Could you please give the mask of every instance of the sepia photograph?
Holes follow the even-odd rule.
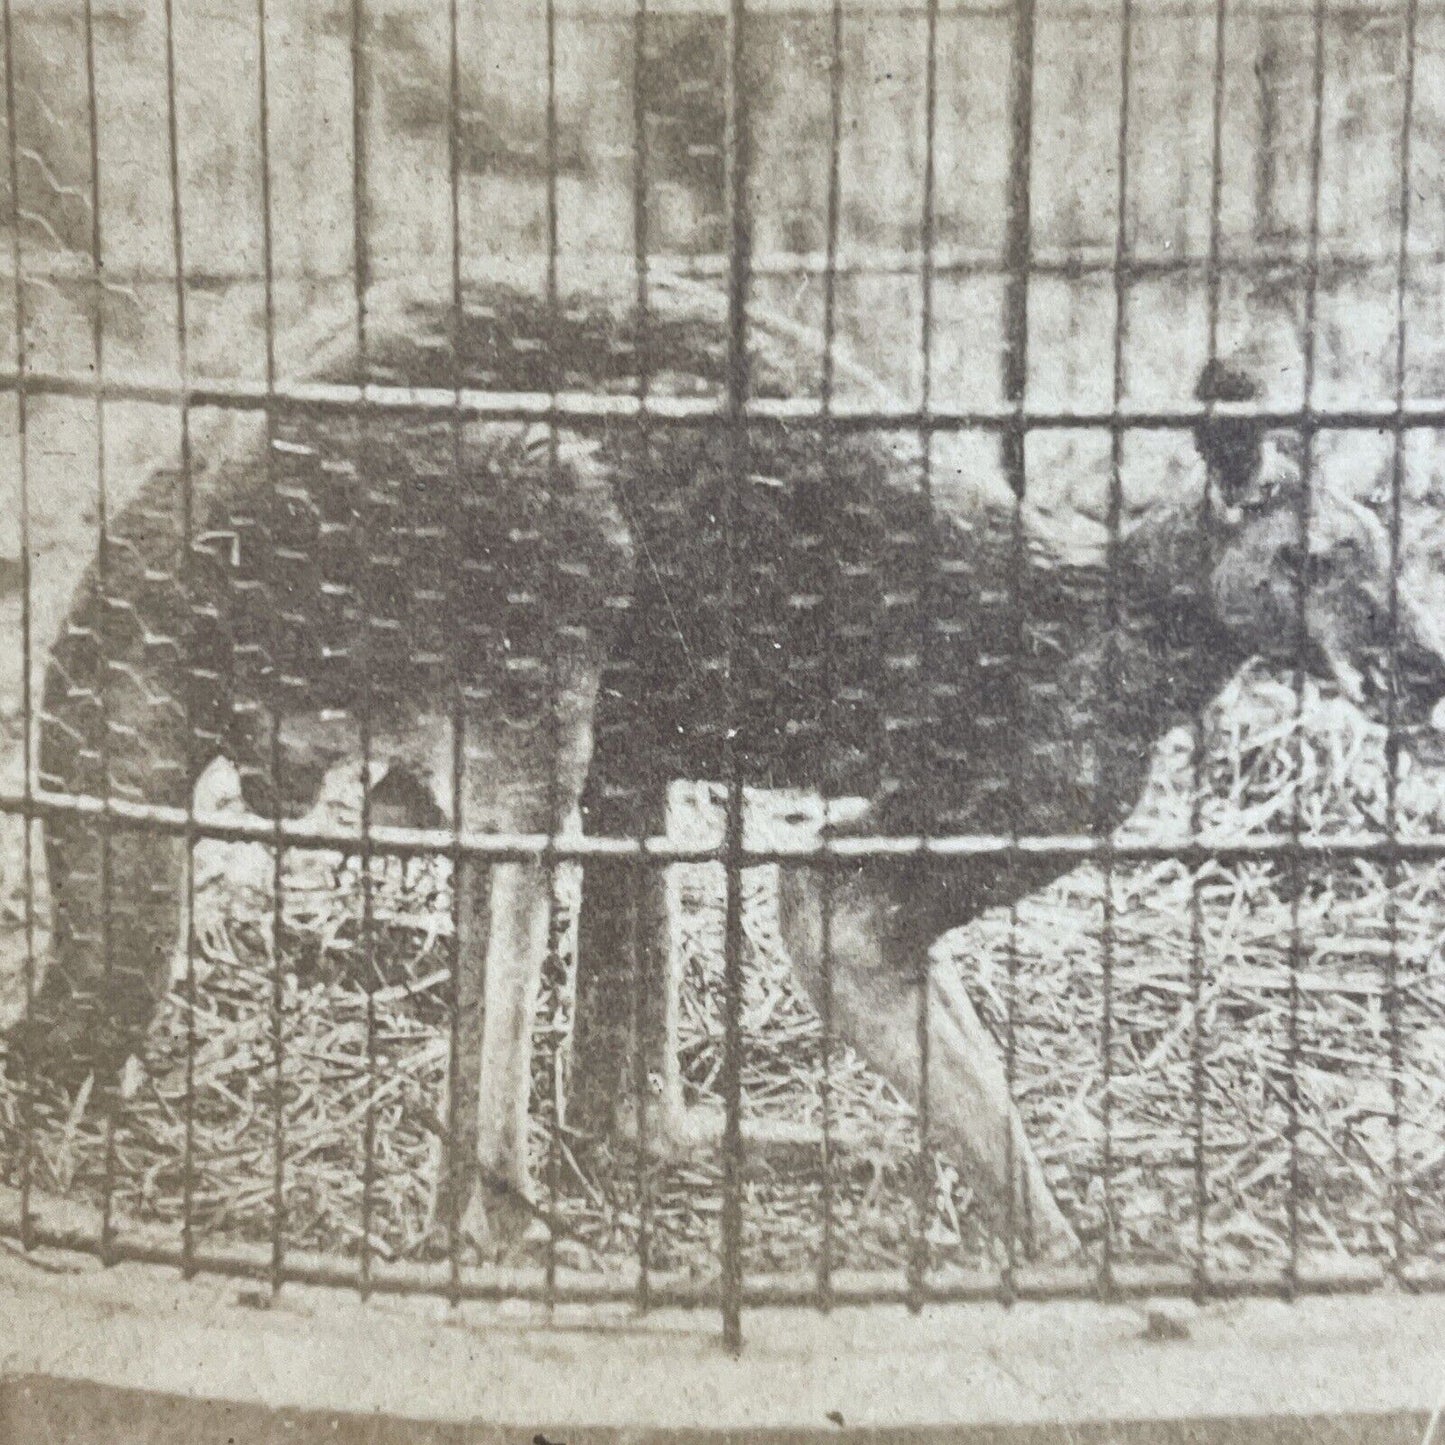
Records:
[[[0,1441],[576,1445],[772,1442],[1445,1445],[1445,16],[1439,0],[0,0]]]

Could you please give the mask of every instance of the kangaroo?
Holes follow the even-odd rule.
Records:
[[[734,430],[708,420],[505,421],[402,412],[359,415],[277,404],[264,448],[202,477],[187,508],[179,476],[159,472],[119,516],[74,601],[48,670],[39,752],[44,790],[183,808],[212,760],[232,759],[250,807],[270,817],[304,814],[328,771],[356,760],[364,716],[376,805],[389,821],[457,824],[469,832],[557,833],[578,810],[590,834],[655,835],[672,779],[724,779],[870,800],[853,828],[884,833],[1105,831],[1123,820],[1141,794],[1153,741],[1205,703],[1251,653],[1300,655],[1376,707],[1364,684],[1387,641],[1390,548],[1371,514],[1327,493],[1311,498],[1315,525],[1301,535],[1301,466],[1285,440],[1234,419],[1200,424],[1204,476],[1145,515],[1102,563],[1073,561],[1019,523],[1014,509],[925,488],[916,443],[891,434],[753,417]],[[501,284],[473,290],[457,324],[446,307],[404,298],[375,309],[367,357],[330,366],[321,379],[491,391],[633,394],[644,371],[654,397],[721,398],[728,366],[721,298],[657,277],[645,319],[626,302],[588,293],[554,309]],[[61,1080],[112,1079],[139,1049],[166,984],[183,899],[183,840],[113,821],[108,848],[92,816],[57,810],[44,823],[55,955],[10,1047],[25,1067]],[[526,1149],[531,1018],[545,946],[549,883],[542,863],[463,860],[458,873],[456,1097],[435,1201],[479,1250],[512,1226],[532,1188]],[[940,931],[1044,883],[1063,865],[1037,858],[948,867],[878,862],[835,871],[829,900],[817,868],[784,868],[780,917],[800,982],[822,991],[825,901],[831,906],[832,1008],[837,1029],[913,1100],[921,1093],[917,1025],[927,946]],[[659,1148],[686,1148],[717,1126],[686,1111],[667,1031],[666,928],[660,869],[638,887],[636,863],[594,859],[584,868],[574,1049],[574,1116],[585,1127],[632,1128],[625,1084],[640,1056],[663,1080],[649,1131]],[[936,1141],[964,1162],[995,1219],[1014,1201],[1029,1251],[1067,1248],[1073,1240],[1015,1113],[996,1050],[957,981],[930,978],[929,1119]],[[1445,660],[1426,619],[1402,597],[1399,649],[1412,659],[1397,716],[1423,716],[1445,689]],[[808,347],[787,328],[760,326],[750,354],[750,394],[787,400],[805,387]],[[1213,367],[1200,394],[1228,398],[1248,381]],[[1308,584],[1299,639],[1292,597]],[[635,966],[646,1005],[634,1028]]]

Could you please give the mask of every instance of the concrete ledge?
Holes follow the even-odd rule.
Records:
[[[240,1445],[447,1445],[534,1445],[539,1436],[553,1445],[696,1445],[737,1438],[697,1431],[580,1429],[561,1435],[478,1422],[452,1423],[339,1413],[315,1413],[114,1389],[104,1386],[35,1377],[0,1380],[0,1437],[9,1442],[104,1442],[108,1445],[197,1445],[211,1441]],[[1427,1419],[1419,1414],[1350,1416],[953,1426],[822,1432],[785,1429],[765,1432],[768,1445],[812,1445],[813,1441],[849,1435],[882,1445],[941,1445],[944,1440],[982,1445],[1139,1445],[1362,1445],[1420,1445]]]
[[[214,1280],[183,1282],[167,1271],[132,1265],[106,1270],[70,1256],[0,1257],[0,1440],[186,1441],[479,1441],[614,1445],[766,1435],[779,1441],[858,1433],[901,1442],[937,1437],[983,1441],[1419,1441],[1445,1381],[1445,1299],[1400,1296],[1168,1307],[1170,1329],[1149,1328],[1148,1308],[1086,1304],[938,1307],[915,1317],[894,1308],[841,1310],[825,1318],[787,1309],[749,1312],[742,1358],[725,1355],[710,1315],[662,1313],[639,1319],[620,1310],[489,1307],[448,1308],[443,1301],[358,1300],[327,1290],[288,1289],[268,1308],[254,1287]]]

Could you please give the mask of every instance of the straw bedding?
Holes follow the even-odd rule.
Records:
[[[1303,1263],[1445,1255],[1445,961],[1445,876],[1433,866],[1342,861],[1316,867],[1216,862],[1080,868],[1008,912],[987,915],[937,944],[935,966],[961,969],[986,1022],[1011,1049],[1016,1098],[1058,1196],[1093,1256],[1107,1233],[1115,1262],[1207,1262],[1215,1271],[1282,1266],[1294,1244]],[[275,1149],[282,1149],[286,1238],[293,1246],[354,1255],[366,1228],[374,1258],[402,1259],[428,1250],[428,1192],[443,1123],[451,921],[446,863],[374,861],[370,947],[364,941],[357,860],[298,853],[287,860],[277,936],[266,850],[205,844],[198,850],[195,976],[178,979],[152,1032],[147,1074],[110,1129],[89,1095],[37,1099],[29,1165],[36,1196],[99,1201],[109,1170],[113,1221],[176,1226],[187,1204],[200,1241],[269,1240],[273,1226]],[[1382,732],[1337,698],[1246,673],[1206,716],[1198,769],[1187,731],[1166,738],[1130,834],[1183,838],[1194,813],[1206,841],[1291,830],[1330,833],[1384,828],[1391,807]],[[625,1267],[645,1222],[651,1266],[707,1274],[716,1269],[720,1172],[711,1161],[663,1167],[579,1138],[567,1128],[564,1104],[576,874],[559,872],[554,939],[536,1022],[533,1109],[537,1175],[558,1225],[558,1260],[587,1270]],[[935,1265],[984,1263],[1002,1248],[978,1226],[967,1181],[944,1156],[928,1159],[923,1217],[911,1113],[844,1045],[835,1046],[829,1070],[829,1120],[850,1123],[873,1143],[835,1160],[831,1194],[833,1260],[848,1267],[901,1269],[919,1232]],[[823,1043],[817,1017],[791,986],[777,933],[771,870],[745,877],[744,1110],[803,1120],[822,1118]],[[717,1102],[721,1056],[721,870],[699,866],[675,871],[675,942],[684,963],[682,1064],[692,1097]],[[793,1162],[749,1165],[743,1218],[749,1269],[811,1269],[822,1243],[820,1155],[805,1150]],[[1440,778],[1402,758],[1394,805],[1401,835],[1436,827]],[[0,1168],[13,1186],[21,1169],[20,1097],[0,1077]],[[692,789],[674,810],[683,831],[717,826],[705,790]],[[355,798],[322,800],[335,818],[356,820]],[[538,1230],[519,1250],[538,1258]]]

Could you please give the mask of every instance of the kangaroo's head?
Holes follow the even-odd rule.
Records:
[[[1378,721],[1394,720],[1406,739],[1420,734],[1445,693],[1445,627],[1403,566],[1386,525],[1367,507],[1307,468],[1301,433],[1249,418],[1232,415],[1201,420],[1194,435],[1207,469],[1206,523],[1214,543],[1210,588],[1214,616],[1238,648],[1273,663],[1327,678]],[[1213,364],[1202,375],[1197,394],[1204,401],[1248,401],[1256,395],[1252,382],[1241,373]]]

